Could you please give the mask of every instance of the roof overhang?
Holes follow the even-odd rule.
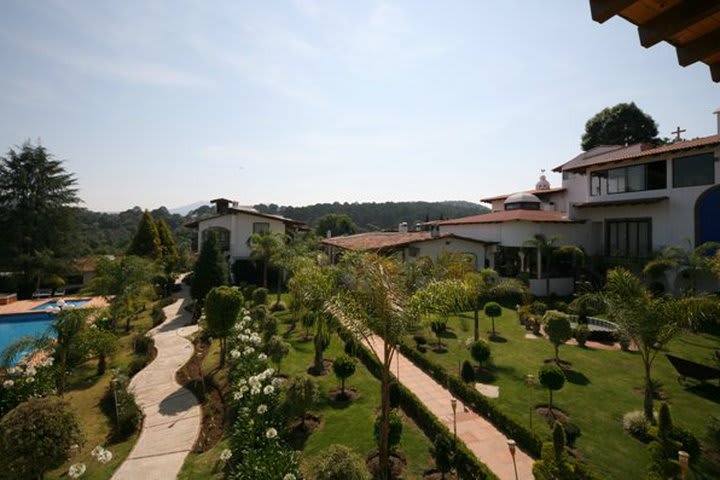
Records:
[[[709,65],[713,82],[720,82],[720,3],[716,0],[590,0],[591,16],[597,23],[603,23],[617,14],[638,27],[640,42],[647,49],[662,41],[669,43],[676,48],[678,63],[684,67],[699,61]]]
[[[572,204],[574,208],[582,209],[587,208],[616,207],[624,206],[641,205],[653,204],[668,200],[669,197],[665,196],[659,196],[657,197],[653,197],[607,201],[589,202],[579,203]]]

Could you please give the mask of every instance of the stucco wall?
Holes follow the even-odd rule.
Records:
[[[453,238],[441,238],[436,240],[415,243],[410,246],[418,248],[418,255],[414,258],[409,256],[409,249],[405,249],[405,259],[411,261],[419,257],[426,256],[432,258],[433,260],[437,259],[441,252],[456,253],[470,253],[475,255],[476,259],[476,268],[481,269],[484,267],[484,261],[486,257],[486,248],[484,244]]]
[[[284,234],[286,232],[284,223],[278,220],[241,213],[234,213],[225,215],[218,217],[200,221],[198,229],[198,245],[202,245],[202,232],[207,229],[213,227],[220,227],[227,228],[230,232],[230,253],[232,260],[250,257],[250,249],[247,244],[247,241],[253,232],[253,223],[268,223],[271,233],[279,232]]]

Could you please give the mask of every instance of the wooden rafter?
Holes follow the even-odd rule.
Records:
[[[692,26],[712,15],[720,11],[720,1],[716,0],[694,0],[689,2],[683,2],[670,9],[665,11],[647,23],[639,26],[640,43],[647,48],[675,35],[683,30]]]
[[[720,50],[720,28],[682,46],[677,46],[677,54],[679,64],[684,67],[707,58]]]
[[[593,20],[599,23],[603,23],[615,15],[619,14],[623,10],[637,1],[635,0],[590,0],[591,13]]]

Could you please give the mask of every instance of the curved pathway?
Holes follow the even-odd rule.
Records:
[[[198,325],[190,325],[191,315],[182,308],[189,302],[188,288],[184,285],[177,301],[164,309],[167,320],[147,333],[155,339],[157,358],[133,378],[129,386],[145,416],[140,437],[127,458],[113,475],[112,480],[160,480],[176,478],[187,455],[191,450],[201,430],[201,409],[195,396],[187,389],[179,385],[175,379],[176,372],[190,359],[194,352],[193,346],[186,338],[198,329]]]

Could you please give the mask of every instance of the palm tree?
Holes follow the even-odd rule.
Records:
[[[543,274],[547,269],[543,267],[545,266],[549,267],[549,262],[550,256],[555,246],[555,244],[561,240],[561,236],[553,236],[549,238],[542,234],[536,234],[533,238],[523,242],[523,246],[536,249],[537,257],[537,278],[539,279],[543,278]]]
[[[690,293],[695,292],[697,287],[697,279],[698,275],[704,272],[711,272],[714,260],[712,254],[720,250],[720,242],[707,242],[693,248],[690,240],[687,238],[687,248],[683,248],[678,246],[670,246],[662,248],[656,258],[647,262],[643,269],[643,274],[652,277],[657,277],[669,270],[688,272],[690,279]]]
[[[274,256],[282,244],[284,235],[278,232],[273,233],[255,233],[250,236],[247,243],[251,250],[251,258],[256,261],[261,261],[263,266],[263,287],[267,289],[268,281],[268,271],[269,265],[272,261]]]

